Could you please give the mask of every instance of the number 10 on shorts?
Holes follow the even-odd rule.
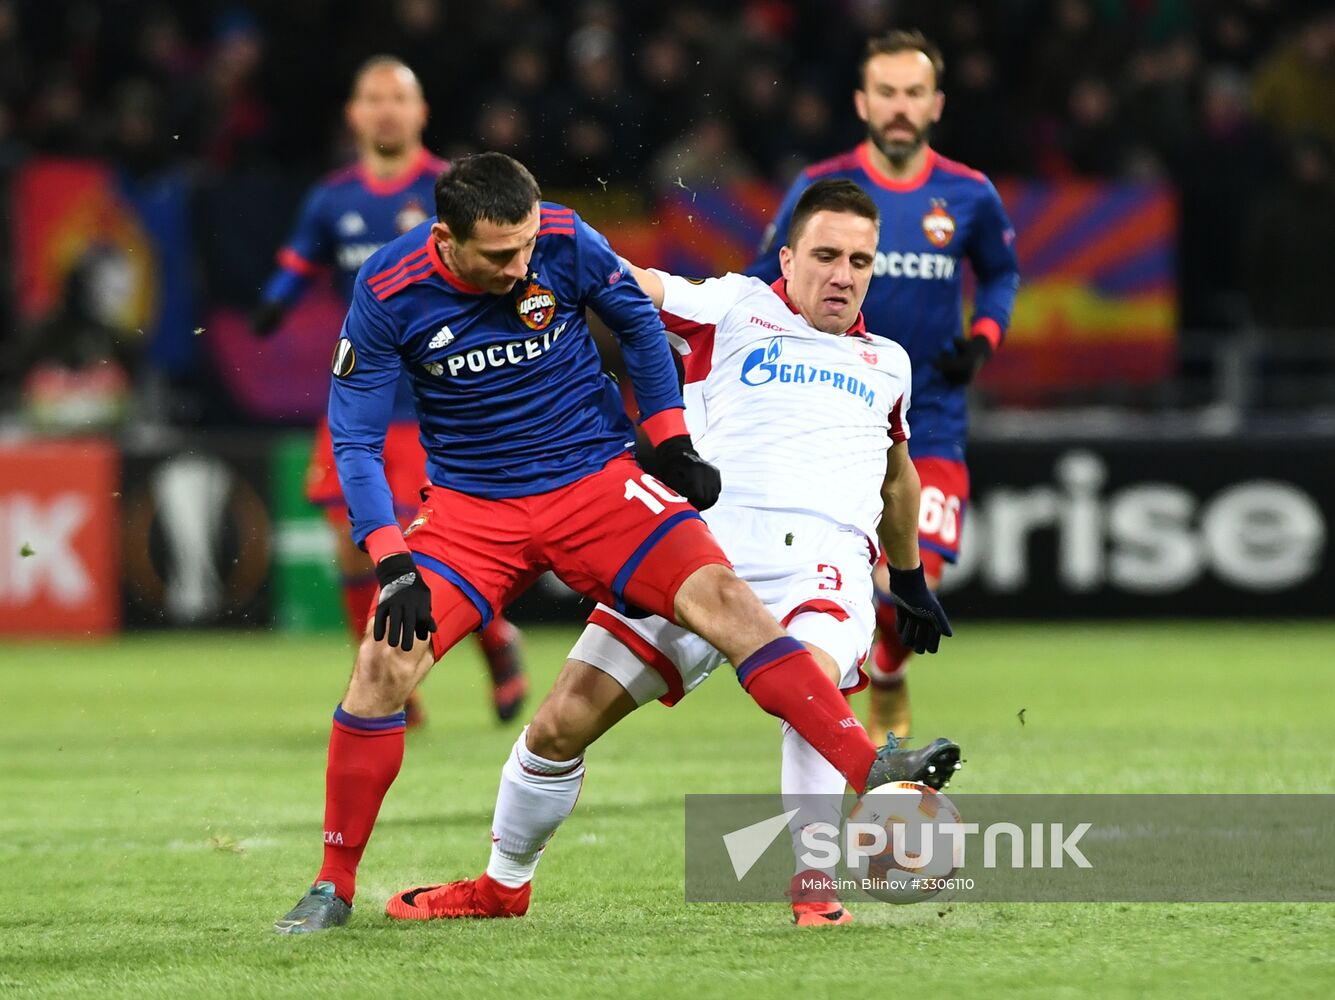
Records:
[[[632,478],[625,481],[624,500],[640,500],[652,514],[662,514],[666,509],[666,504],[684,504],[688,501],[660,482],[650,474],[644,472],[638,480]]]

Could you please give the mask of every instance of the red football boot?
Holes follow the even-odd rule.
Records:
[[[800,927],[827,926],[849,924],[853,922],[853,915],[843,907],[833,886],[830,877],[819,871],[807,870],[793,875],[789,891],[795,924]]]
[[[386,914],[394,919],[421,920],[444,918],[490,918],[519,917],[527,912],[531,894],[531,882],[516,888],[505,887],[484,873],[477,878],[457,881],[446,884],[413,888],[397,894],[386,903]]]

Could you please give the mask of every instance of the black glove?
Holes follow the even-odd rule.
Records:
[[[374,619],[373,637],[378,642],[387,639],[391,647],[400,646],[405,652],[413,649],[413,637],[425,641],[437,628],[431,613],[431,594],[409,553],[404,552],[386,556],[375,566],[375,574],[380,588]]]
[[[721,478],[718,470],[698,455],[689,436],[683,434],[666,439],[656,448],[653,459],[654,473],[663,483],[684,497],[698,510],[702,511],[711,507],[717,502],[721,489]]]
[[[896,605],[896,626],[901,642],[916,653],[934,653],[938,651],[940,638],[952,636],[953,632],[941,604],[927,586],[921,564],[915,570],[900,570],[890,567],[889,572],[892,597]]]
[[[286,310],[281,303],[277,302],[266,301],[261,303],[252,311],[250,319],[252,330],[261,337],[267,338],[272,335],[282,320]]]
[[[937,358],[934,365],[949,383],[956,386],[963,386],[971,382],[983,365],[992,356],[992,347],[990,342],[985,336],[977,335],[969,338],[959,337],[955,338],[952,350],[946,351]]]

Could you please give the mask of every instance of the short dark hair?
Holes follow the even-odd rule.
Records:
[[[845,212],[869,219],[879,226],[879,211],[875,203],[862,187],[848,179],[827,178],[818,181],[806,189],[797,202],[790,222],[787,243],[790,248],[795,246],[807,223],[814,214],[821,211]]]
[[[940,89],[945,67],[941,50],[920,31],[899,29],[878,37],[870,38],[867,43],[863,58],[859,66],[859,80],[864,88],[866,83],[866,68],[871,59],[879,55],[891,55],[909,51],[922,52],[929,60],[933,66],[936,88]]]
[[[455,161],[450,169],[437,180],[435,187],[436,214],[439,220],[447,225],[457,240],[464,241],[470,238],[478,221],[483,219],[502,224],[515,224],[525,220],[542,196],[537,181],[523,164],[508,155],[496,151],[466,156]]]

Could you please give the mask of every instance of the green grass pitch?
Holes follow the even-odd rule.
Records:
[[[301,894],[318,866],[327,723],[351,662],[342,641],[242,634],[136,636],[105,644],[6,643],[0,660],[0,997],[184,998],[189,997],[877,997],[1335,996],[1335,907],[1319,905],[925,904],[909,907],[861,905],[855,926],[796,931],[783,905],[689,905],[682,901],[682,794],[771,790],[777,781],[778,723],[757,711],[728,675],[716,677],[675,709],[645,708],[593,749],[579,807],[543,860],[529,917],[510,921],[394,925],[380,911],[388,894],[415,883],[474,875],[484,866],[496,776],[516,732],[495,726],[472,644],[440,663],[425,686],[430,728],[410,735],[404,770],[388,798],[364,863],[354,920],[346,930],[301,939],[274,936],[269,927]],[[955,791],[1216,792],[1335,791],[1335,624],[1251,626],[1163,624],[965,626],[936,660],[916,664],[911,675],[920,734],[947,732],[964,745],[968,762]],[[528,656],[539,697],[575,635],[571,628],[529,631]]]

